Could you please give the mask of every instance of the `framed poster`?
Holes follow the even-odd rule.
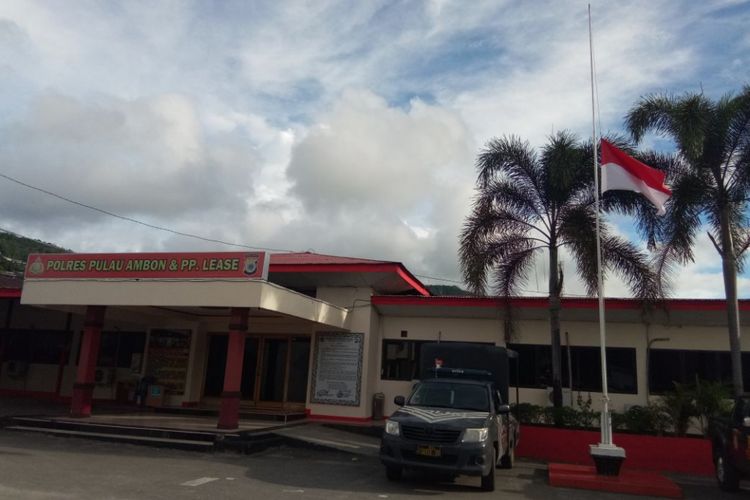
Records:
[[[191,337],[191,330],[180,330],[152,329],[149,337],[146,374],[156,379],[155,384],[164,386],[167,394],[179,395],[184,394],[190,353]]]
[[[360,398],[364,337],[363,333],[320,332],[316,334],[313,362],[311,403],[315,403],[352,406],[360,406]]]

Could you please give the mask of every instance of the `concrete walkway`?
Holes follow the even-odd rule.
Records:
[[[273,430],[273,433],[305,444],[328,448],[355,454],[373,457],[378,456],[380,439],[369,435],[332,428],[319,423],[306,423],[308,424]]]

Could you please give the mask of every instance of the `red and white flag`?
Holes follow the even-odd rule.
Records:
[[[664,183],[666,173],[648,166],[627,154],[613,145],[605,139],[601,139],[601,189],[602,193],[609,190],[625,190],[638,192],[644,195],[658,210],[658,215],[665,215],[664,205],[673,192]]]

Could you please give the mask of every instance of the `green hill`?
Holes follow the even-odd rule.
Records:
[[[32,253],[69,253],[73,251],[52,244],[25,237],[3,230],[0,234],[0,272],[23,273],[25,267],[27,256]]]

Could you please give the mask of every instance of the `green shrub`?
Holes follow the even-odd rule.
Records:
[[[579,409],[578,412],[578,426],[586,428],[589,427],[595,427],[600,425],[600,412],[592,411],[592,403],[591,394],[589,393],[585,401],[580,393],[579,393],[576,401]]]
[[[559,408],[549,407],[544,408],[544,423],[561,427],[578,427],[579,418],[578,417],[578,411],[573,408],[564,406]]]
[[[726,415],[730,412],[732,407],[730,390],[720,382],[714,382],[696,379],[696,384],[693,390],[694,407],[699,425],[704,435],[708,434],[708,422],[710,418]]]
[[[689,427],[692,418],[698,416],[694,401],[694,392],[690,386],[674,382],[675,390],[666,392],[662,396],[662,400],[659,405],[661,409],[666,415],[669,423],[674,433],[678,436],[685,436]]]
[[[516,405],[512,405],[512,412],[521,424],[536,424],[543,423],[542,419],[544,408],[540,406],[527,403],[520,403]]]
[[[670,425],[670,420],[660,405],[653,404],[649,404],[645,406],[633,406],[621,415],[620,425],[629,431],[640,434],[653,434],[662,435],[666,432]]]

